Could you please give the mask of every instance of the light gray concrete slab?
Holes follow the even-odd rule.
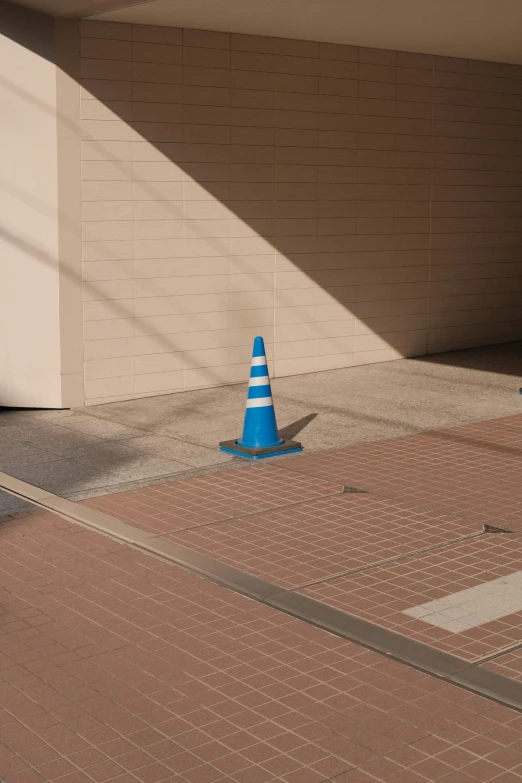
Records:
[[[457,633],[468,630],[518,612],[522,611],[522,571],[518,571],[503,577],[465,589],[438,599],[404,610],[404,614],[421,620],[432,625]]]
[[[102,472],[98,471],[98,466],[93,460],[89,465],[80,463],[92,472],[77,483],[76,489],[117,484],[121,482],[138,481],[148,478],[167,476],[189,470],[189,465],[174,461],[144,458],[137,455],[134,459],[123,465],[115,463],[105,463],[105,468]],[[96,475],[92,476],[95,469]]]
[[[20,441],[25,447],[35,449],[44,450],[56,458],[73,455],[90,446],[101,446],[105,442],[98,437],[59,426],[46,426],[45,431],[42,429],[31,430],[30,434],[21,434]]]
[[[1,438],[0,436],[0,471],[4,464],[31,464],[36,460],[43,460],[43,453],[32,446],[21,441]]]
[[[22,513],[32,513],[35,509],[34,505],[22,499],[0,490],[0,518],[13,514]],[[0,533],[2,528],[0,520]]]
[[[109,420],[102,421],[99,419],[78,410],[75,415],[57,420],[52,420],[55,425],[68,431],[82,435],[93,436],[105,440],[120,440],[128,438],[136,437],[142,434],[142,430],[132,425],[127,425]]]
[[[57,459],[55,456],[53,460],[49,459],[44,461],[37,465],[12,466],[3,471],[24,482],[28,482],[44,490],[59,494],[64,494],[83,488],[87,485],[91,486],[96,484],[101,478],[105,471],[99,467],[93,468],[79,464],[70,459]]]
[[[445,427],[522,412],[522,398],[519,394],[522,374],[522,343],[463,351],[420,359],[398,361],[273,380],[272,386],[279,428],[289,428],[308,450],[318,450],[397,436],[424,430]],[[232,386],[98,406],[87,409],[91,415],[214,449],[218,441],[240,435],[247,385]],[[291,425],[302,419],[309,420],[301,431]]]
[[[184,475],[189,469],[233,466],[238,460],[218,451],[218,442],[241,435],[247,384],[146,398],[70,411],[0,411],[0,444],[20,444],[18,452],[5,447],[0,462],[4,471],[68,497],[108,491],[168,475]],[[518,393],[522,382],[522,342],[424,357],[273,380],[272,385],[279,427],[284,437],[300,439],[307,452],[339,447],[487,419],[522,413],[522,396]],[[35,460],[24,448],[34,449]]]
[[[153,455],[157,458],[167,460],[179,459],[191,467],[201,467],[211,465],[217,465],[230,462],[230,456],[214,448],[204,447],[174,438],[145,434],[137,438],[125,440],[125,447],[134,448],[142,455],[146,454]]]
[[[54,430],[53,424],[42,419],[36,420],[29,420],[25,422],[19,418],[15,421],[11,418],[11,414],[4,409],[0,409],[0,441],[4,443],[9,441],[14,442],[21,442],[29,438],[37,432],[40,442],[45,438],[46,433],[52,433]],[[74,411],[66,411],[72,413]]]
[[[139,444],[133,445],[132,441],[140,439],[128,439],[121,441],[102,441],[97,443],[93,443],[77,449],[74,454],[74,460],[82,464],[96,466],[97,462],[102,461],[107,469],[114,467],[127,467],[138,466],[151,459],[150,454],[142,449]]]

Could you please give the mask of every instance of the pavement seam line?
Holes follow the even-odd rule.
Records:
[[[343,611],[276,585],[160,537],[154,536],[110,516],[60,497],[0,472],[0,489],[29,501],[70,521],[79,523],[138,548],[142,551],[162,558],[228,589],[378,653],[513,709],[522,712],[522,684],[508,677],[482,668],[475,662],[462,659]],[[156,546],[152,546],[152,538],[156,541]]]
[[[250,519],[256,516],[275,512],[296,506],[302,505],[306,503],[329,498],[342,494],[342,490],[338,490],[324,495],[320,495],[308,500],[299,500],[258,511],[248,512],[223,519],[192,526],[165,531],[161,534],[156,534],[160,536],[167,535],[174,535],[178,533],[195,530],[202,528],[236,521],[244,519]]]
[[[462,513],[456,513],[432,503],[428,501],[418,500],[414,498],[413,501],[409,501],[403,491],[396,493],[390,490],[377,488],[375,489],[362,490],[363,493],[371,494],[377,499],[386,498],[395,502],[411,502],[419,509],[425,511],[430,511],[439,514],[441,514],[465,521],[474,521],[476,517],[472,514]],[[295,473],[302,476],[329,481],[331,479],[325,479],[320,475],[295,468],[286,466],[285,470]],[[521,534],[522,531],[511,529],[507,525],[490,525],[499,529],[495,532],[503,532],[511,534]],[[274,467],[280,468],[282,465],[274,465]]]
[[[208,451],[215,452],[215,447],[190,441],[191,440],[177,438],[164,434],[158,434],[151,430],[145,429],[140,426],[125,424],[106,417],[98,415],[89,408],[82,408],[81,410],[73,409],[73,413],[79,413],[85,415],[102,422],[138,430],[143,434],[135,437],[137,438],[145,436],[151,436],[167,438],[181,444],[186,444],[199,447]],[[125,441],[130,439],[125,438],[113,439],[118,442]],[[67,429],[67,425],[61,425],[57,424],[52,426],[60,426]],[[150,0],[142,0],[143,3],[152,1]],[[69,427],[69,429],[74,430],[74,427]]]
[[[475,663],[477,665],[481,665],[483,664],[501,657],[519,649],[522,649],[522,642],[517,642],[497,652],[490,655],[476,660]]]
[[[409,559],[428,552],[435,551],[460,544],[460,543],[486,535],[486,530],[481,531],[445,542],[439,543],[386,559],[378,561],[374,563],[347,570],[336,574],[291,588],[292,593],[315,585],[328,583],[344,576],[355,574],[381,567],[388,564],[398,562]]]
[[[98,497],[104,497],[126,491],[138,489],[147,488],[151,486],[159,486],[171,482],[194,478],[212,473],[222,472],[243,467],[240,463],[232,462],[225,465],[217,464],[199,468],[190,468],[185,471],[159,475],[146,478],[133,480],[119,483],[87,488],[71,494],[69,499],[73,499],[77,502],[86,499],[90,499]]]

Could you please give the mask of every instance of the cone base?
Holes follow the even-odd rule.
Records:
[[[237,440],[219,442],[220,450],[248,459],[254,460],[267,458],[284,454],[299,452],[303,450],[301,443],[294,441],[284,441],[280,444],[266,448],[251,448],[239,445]]]

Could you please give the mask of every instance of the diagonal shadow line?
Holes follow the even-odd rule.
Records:
[[[0,77],[0,82],[7,89],[15,93],[20,97],[35,104],[43,111],[50,114],[55,114],[55,110],[36,96],[32,95],[22,88],[6,79]],[[199,225],[198,234],[200,237],[204,237],[218,249],[221,247],[221,251],[220,255],[228,255],[228,250],[222,246],[221,240],[217,237],[210,237]],[[116,160],[111,161],[124,175],[124,179],[131,177],[132,182],[134,180],[128,167],[133,165],[128,162]],[[148,192],[149,197],[153,198],[158,195],[150,182],[144,181],[140,181],[139,183],[144,192]],[[104,149],[104,142],[92,139],[87,133],[84,139],[88,141],[101,153]],[[74,123],[57,113],[57,118],[71,129],[76,129]],[[332,296],[338,298],[337,292],[318,280],[314,281],[319,284]],[[342,302],[346,310],[349,306],[354,317],[357,315],[355,302],[350,303]],[[320,322],[314,321],[315,329],[322,333],[323,328]],[[308,271],[307,274],[313,281],[317,275],[314,271]],[[150,141],[159,150],[161,150],[162,142]],[[183,169],[188,161],[180,160],[176,163]],[[390,346],[394,346],[394,341],[389,339],[392,335],[387,335],[387,341]],[[173,345],[169,344],[167,348],[168,352],[172,352]],[[125,120],[132,128],[133,120]],[[162,296],[162,291],[158,290],[155,295]],[[248,222],[248,218],[242,218],[244,222]],[[293,254],[290,252],[288,256],[289,260]],[[274,250],[277,251],[277,246],[274,244]],[[275,243],[275,237],[270,240]],[[280,295],[285,295],[281,290]],[[101,159],[104,159],[104,155],[101,155]],[[208,191],[212,194],[212,188]],[[207,188],[210,183],[206,183]],[[111,299],[111,303],[115,301]],[[106,101],[101,100],[102,103]]]
[[[0,238],[29,254],[36,258],[47,266],[53,269],[57,268],[58,264],[58,259],[33,243],[13,233],[5,226],[0,223]],[[118,300],[110,300],[113,311],[121,317],[126,319],[135,318]],[[146,331],[144,335],[153,337],[162,346],[166,352],[173,352],[175,349],[166,335],[160,334],[149,335]],[[60,272],[66,277],[76,283],[82,283],[78,277],[65,267],[60,267]],[[96,285],[91,282],[83,281],[83,287],[89,289],[95,293],[99,293]],[[191,355],[190,351],[183,351],[185,359],[189,364]],[[140,326],[140,319],[136,319],[136,329],[139,330]],[[205,370],[212,374],[214,368],[210,367],[206,367]],[[103,294],[99,295],[103,300]],[[200,365],[194,364],[195,368]]]
[[[395,346],[394,340],[389,338],[393,338],[391,334],[386,334],[386,340],[390,346],[394,346],[400,348],[400,345]],[[151,1],[149,0],[128,0],[128,4],[132,5],[138,3],[146,3]],[[160,149],[163,143],[159,141],[153,141],[149,140],[153,145]],[[14,40],[18,40],[15,34],[16,30],[8,30],[8,35],[9,33]],[[69,75],[74,78],[78,81],[82,81],[74,74],[70,73]],[[51,56],[50,53],[42,53],[42,56],[49,58]],[[431,159],[430,164],[427,168],[433,168],[433,161]],[[38,101],[38,99],[34,96],[30,96],[33,101]],[[18,41],[23,45],[27,45],[27,42],[22,42]],[[105,102],[103,98],[99,98],[100,102]],[[433,138],[433,127],[431,130],[431,135]],[[132,127],[132,120],[128,122]],[[101,77],[102,82],[104,77]],[[35,42],[33,40],[33,47]],[[312,278],[313,280],[313,275],[310,275]],[[108,3],[111,0],[107,0]],[[41,100],[39,104],[42,104]],[[211,238],[215,240],[217,238]],[[318,326],[316,322],[316,327]],[[44,19],[43,15],[41,15]]]
[[[415,364],[432,365],[463,369],[485,373],[503,374],[517,377],[522,375],[522,345],[519,339],[511,339],[502,344],[477,346],[475,350],[473,365],[470,363],[467,349],[461,349],[445,353],[411,357],[410,361]],[[500,345],[510,353],[509,359],[518,361],[518,367],[512,367],[508,369],[504,366],[494,366],[486,364],[481,364],[481,360],[484,355],[487,357],[490,350]],[[423,367],[422,372],[427,374],[429,371]],[[457,383],[453,377],[450,382]],[[477,381],[473,380],[473,385],[477,385]],[[503,364],[501,358],[499,363]],[[485,385],[490,381],[485,381]]]
[[[82,280],[60,264],[60,272],[71,281],[82,284],[84,288],[96,294],[95,301],[109,301],[114,312],[124,319],[132,318],[135,322],[136,331],[151,337],[167,353],[174,353],[178,350],[173,343],[172,336],[156,332],[151,334],[141,326],[147,319],[137,318],[115,299],[108,300],[103,292],[92,281]],[[78,131],[77,125],[40,98],[30,93],[4,77],[0,76],[0,85],[24,100],[35,105],[44,113],[56,117],[58,121],[74,132]],[[30,241],[10,231],[7,226],[0,224],[0,237],[6,241],[30,254],[52,268],[56,267],[57,259]],[[55,215],[44,203],[1,179],[0,186],[19,199],[25,201],[42,214]],[[151,199],[159,197],[156,189],[147,180],[138,182]],[[193,359],[190,351],[183,351],[183,357],[188,366],[198,370],[202,365]],[[88,141],[101,153],[105,151],[104,142],[95,140],[86,135],[83,140]],[[219,373],[212,367],[204,366],[205,370],[215,383],[220,383]],[[123,174],[129,175],[126,162],[114,161]],[[63,218],[64,223],[71,229],[76,229],[67,218]],[[218,248],[221,244],[219,238],[211,238],[207,235]]]
[[[357,317],[356,306],[350,298],[345,301],[342,294],[336,293],[343,288],[331,288],[332,284],[318,278],[317,270],[305,271],[308,276],[332,296],[338,299],[346,309],[352,309],[354,317]],[[56,114],[55,109],[44,102],[38,97],[27,92],[14,83],[2,78],[1,80],[5,88],[17,93],[22,98],[36,104],[41,110],[51,114]],[[171,353],[177,349],[172,344],[173,335],[169,335],[170,339],[165,339],[165,335],[156,333],[151,336],[161,344],[165,352]],[[222,245],[218,237],[211,237],[199,226],[198,235],[206,238],[218,248]],[[139,181],[140,186],[149,193],[149,197],[154,197],[156,191],[149,181]],[[122,173],[128,175],[128,162],[113,160],[113,164],[120,169]],[[91,139],[87,136],[84,138],[100,151],[103,151],[105,143],[102,141]],[[190,360],[190,351],[183,350],[183,354],[188,364],[198,368],[202,365]],[[145,135],[141,137],[144,141],[148,141],[162,152],[162,141],[148,139]],[[58,113],[58,120],[73,129],[77,130],[76,126]],[[190,161],[182,160],[175,160],[169,156],[172,161],[177,163],[181,169],[186,169]],[[314,326],[320,332],[324,331],[321,322],[314,322]],[[293,251],[287,249],[286,253],[287,259],[292,260]],[[211,375],[216,374],[214,368],[203,367]],[[212,195],[212,183],[205,183],[208,192]],[[130,127],[134,127],[134,120],[126,120],[121,117]],[[393,335],[386,335],[386,340],[391,347],[395,341],[387,339]],[[250,218],[238,215],[247,225]],[[116,300],[110,299],[111,306],[115,307]],[[107,105],[108,101],[102,98],[97,99]],[[158,291],[153,295],[161,296],[162,292]],[[280,295],[287,296],[286,292],[279,291]],[[274,251],[278,250],[274,239]],[[224,383],[221,379],[217,378],[217,383]],[[222,197],[222,202],[226,204],[227,199]],[[140,319],[135,319],[138,328]],[[299,261],[295,261],[295,265],[299,268]],[[194,177],[194,181],[198,181],[198,177]],[[97,96],[93,92],[93,98]],[[106,298],[102,295],[101,300]]]
[[[251,236],[261,236],[271,243],[275,254],[279,253],[294,265],[298,269],[304,272],[308,278],[318,285],[356,318],[354,292],[348,293],[348,300],[344,301],[344,289],[351,286],[321,279],[324,269],[301,269],[299,261],[295,260],[300,255],[289,249],[281,250],[275,236],[270,232],[259,233],[256,228]],[[7,79],[0,77],[0,84],[23,99],[32,103],[47,114],[56,115],[60,122],[76,133],[78,129],[73,122],[40,99]],[[122,174],[124,179],[138,184],[151,198],[158,197],[163,200],[149,181],[135,179],[133,175],[133,162],[119,160],[102,155],[100,160],[109,160]],[[219,251],[217,255],[224,257],[232,255],[219,237],[210,236],[198,222],[198,238],[205,238]],[[83,133],[83,140],[88,142],[100,153],[105,152],[105,142],[93,139],[88,133]],[[329,331],[320,320],[312,319],[317,335],[326,339],[330,336]],[[191,161],[182,159],[176,160],[170,154],[167,158],[186,173]],[[291,291],[281,288],[277,291],[282,301],[291,304]],[[151,140],[140,133],[141,140],[147,141],[161,151],[164,142]],[[221,183],[217,182],[205,182],[202,186],[215,198],[212,187]],[[236,217],[251,228],[251,217],[237,213]],[[274,177],[270,184],[276,185],[278,181],[276,171],[277,167],[274,163]],[[135,120],[120,118],[130,127],[134,127]],[[107,101],[93,93],[92,97],[105,104]],[[229,199],[219,196],[220,202],[226,206]],[[392,348],[394,343],[388,334],[387,342]],[[286,235],[280,235],[279,242],[286,239]],[[318,237],[321,235],[312,232],[311,237]],[[155,296],[161,296],[162,292],[158,290]],[[277,271],[274,265],[274,280]],[[191,177],[197,183],[200,179]],[[353,348],[346,353],[355,352]],[[273,327],[275,333],[276,326],[274,322]],[[252,308],[256,306],[253,301]],[[340,272],[336,267],[335,272]],[[183,216],[178,214],[178,218]]]
[[[134,318],[137,332],[142,331],[143,335],[152,337],[165,353],[175,353],[178,349],[173,344],[173,336],[155,332],[150,334],[142,328],[142,323],[147,321],[147,316],[139,318],[124,309],[117,300],[109,299],[91,282],[84,280],[83,285],[97,295],[93,301],[110,302],[113,311],[118,313],[123,319]],[[73,132],[79,132],[75,123],[41,99],[0,75],[0,85],[23,100],[33,104],[46,114],[57,118],[59,122]],[[138,184],[150,199],[164,199],[151,182],[134,178],[132,161],[111,160],[115,167],[119,169],[125,179]],[[20,200],[24,201],[43,214],[53,214],[42,202],[12,186],[7,182],[0,180],[0,186]],[[201,227],[201,221],[198,221],[198,237],[207,239],[218,251],[217,256],[230,256],[229,251],[219,237],[213,237]],[[15,235],[5,227],[3,230],[5,239],[34,254],[38,254],[38,248],[23,238]],[[203,368],[216,383],[221,384],[222,380],[214,368],[202,365],[191,358],[191,351],[183,350],[184,361],[195,369]],[[100,155],[100,160],[106,160],[106,142],[94,139],[88,133],[82,133],[83,141],[89,142]],[[64,216],[63,221],[71,229],[75,229],[68,218]],[[64,268],[64,274],[73,280],[77,278]],[[162,146],[162,142],[150,142],[160,151]],[[324,332],[324,328],[320,322],[315,325],[318,331]],[[158,290],[154,296],[167,296],[164,291]],[[177,209],[176,219],[183,218],[183,214]],[[176,161],[182,170],[184,162]],[[240,218],[244,222],[248,224],[247,218]],[[275,238],[272,243],[276,251]],[[147,141],[146,137],[141,136],[142,140]],[[133,121],[127,121],[131,127]],[[252,302],[252,308],[256,303]],[[0,236],[2,230],[0,225]]]
[[[348,409],[347,405],[343,407],[327,405],[321,407],[322,412],[332,412],[355,421],[360,420],[381,424],[396,424],[411,431],[408,433],[384,439],[392,440],[411,437],[416,435],[431,438],[451,441],[481,448],[502,454],[522,457],[522,449],[513,448],[492,443],[480,438],[474,438],[456,434],[439,429],[425,430],[404,422]],[[290,397],[281,395],[282,399],[297,404],[302,404],[303,401]],[[469,422],[458,426],[465,427],[478,422]],[[502,416],[492,420],[495,421],[510,417]],[[343,448],[349,450],[352,446],[347,446]],[[364,441],[369,444],[376,441]],[[362,445],[359,443],[354,446]]]
[[[468,437],[460,435],[456,435],[442,430],[435,430],[431,431],[425,431],[418,434],[433,439],[446,440],[452,442],[461,443],[465,445],[481,447],[483,450],[495,452],[509,456],[516,456],[522,458],[522,448],[515,448],[489,442],[483,439]]]
[[[419,368],[414,365],[422,364],[421,374],[428,382],[445,380],[453,386],[491,388],[491,378],[480,378],[480,374],[492,373],[517,377],[522,376],[522,344],[519,339],[492,346],[478,346],[473,349],[473,353],[470,357],[469,349],[465,349],[446,353],[409,357],[409,366],[401,369],[401,378],[407,382],[410,378],[416,380],[419,376]],[[491,366],[490,356],[486,356],[490,361],[490,365],[481,366],[479,352],[485,352],[500,347],[509,352],[512,366],[508,370]],[[439,372],[440,368],[466,370],[473,374],[473,378],[466,376],[462,378],[450,377],[446,379]],[[462,354],[465,354],[466,362],[462,362]]]
[[[290,440],[294,438],[320,414],[317,413],[311,413],[292,423],[279,430],[279,434],[282,438]]]

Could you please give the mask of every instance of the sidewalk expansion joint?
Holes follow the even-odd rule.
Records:
[[[476,665],[481,665],[504,656],[512,652],[522,649],[522,642],[517,642],[489,655],[475,660],[474,663]]]
[[[212,527],[218,525],[236,522],[245,519],[249,520],[254,517],[271,513],[276,513],[296,506],[300,506],[308,502],[313,502],[337,496],[342,494],[343,490],[338,490],[306,500],[302,499],[265,509],[257,511],[241,513],[224,519],[207,522],[182,528],[175,528],[171,530],[164,531],[163,535],[167,535],[196,530],[201,528]]]
[[[244,467],[238,460],[238,463],[233,462],[229,463],[189,468],[186,470],[139,479],[101,486],[92,487],[68,494],[68,499],[75,502],[102,496],[107,496],[130,490],[150,487],[152,482],[155,486],[202,476],[212,473],[223,472],[229,470]]]
[[[451,547],[472,539],[483,537],[488,531],[484,530],[472,534],[422,548],[406,553],[355,568],[343,571],[324,578],[305,583],[292,588],[292,592],[297,591],[320,584],[324,584],[335,580],[342,577],[379,568],[385,565],[413,558],[425,553]]]
[[[440,650],[305,596],[266,581],[209,557],[130,525],[101,512],[65,499],[15,478],[0,472],[0,488],[11,494],[29,501],[70,521],[75,522],[128,544],[143,552],[163,559],[212,582],[281,612],[413,668],[506,706],[522,712],[522,683]]]

